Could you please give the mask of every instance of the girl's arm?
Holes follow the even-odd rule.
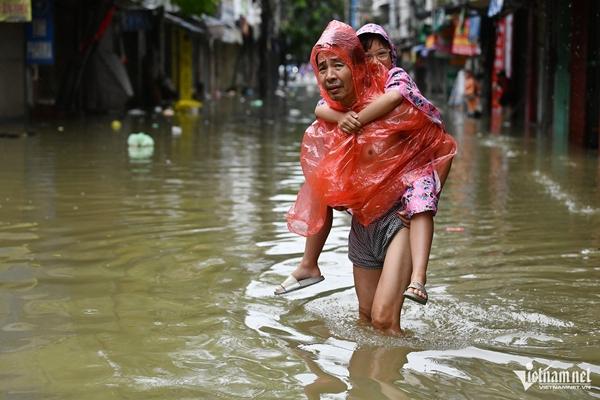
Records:
[[[332,109],[325,103],[321,104],[318,104],[315,109],[315,113],[316,117],[325,121],[332,123],[337,123],[345,114],[341,112]]]
[[[358,119],[358,114],[352,111],[345,113],[337,111],[332,109],[326,104],[318,104],[315,109],[315,113],[316,117],[325,121],[333,123],[337,123],[341,130],[346,133],[350,133],[355,131],[361,128],[361,124]]]
[[[362,125],[366,124],[382,117],[398,106],[402,101],[403,97],[399,90],[389,90],[377,98],[366,107],[358,113],[358,118]]]

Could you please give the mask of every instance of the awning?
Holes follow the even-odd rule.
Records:
[[[200,34],[206,34],[206,30],[204,28],[197,24],[190,22],[183,18],[172,14],[165,11],[164,16],[166,22],[171,23],[189,31],[193,33]]]
[[[241,30],[237,27],[230,24],[223,20],[208,16],[204,15],[202,18],[211,36],[212,37],[222,42],[227,43],[234,44],[242,44],[242,37]]]
[[[443,9],[446,15],[455,14],[459,12],[464,8],[471,10],[475,10],[482,14],[487,12],[490,0],[462,0],[462,1],[437,7]],[[417,19],[425,19],[432,16],[432,10],[418,10],[415,15]]]
[[[128,10],[144,10],[153,11],[163,7],[160,0],[114,0],[115,4],[118,8]]]

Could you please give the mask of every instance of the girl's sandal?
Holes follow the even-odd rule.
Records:
[[[419,282],[415,281],[416,282],[411,282],[403,294],[405,298],[408,298],[420,304],[424,305],[427,303],[428,299],[427,293],[425,289],[424,285]],[[413,289],[418,290],[424,293],[426,297],[422,297],[418,295],[414,292],[409,290],[409,289]]]

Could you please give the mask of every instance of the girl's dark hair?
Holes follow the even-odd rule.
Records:
[[[364,33],[359,36],[359,39],[364,50],[367,51],[371,48],[372,45],[374,40],[378,41],[384,46],[391,51],[389,43],[380,35],[376,33]]]

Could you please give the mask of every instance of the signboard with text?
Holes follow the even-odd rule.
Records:
[[[54,63],[54,45],[53,47],[54,33],[53,0],[34,0],[32,6],[32,22],[26,27],[27,53],[26,55],[28,64],[44,64],[46,65]]]
[[[32,17],[31,12],[31,0],[0,0],[0,22],[30,22]]]

